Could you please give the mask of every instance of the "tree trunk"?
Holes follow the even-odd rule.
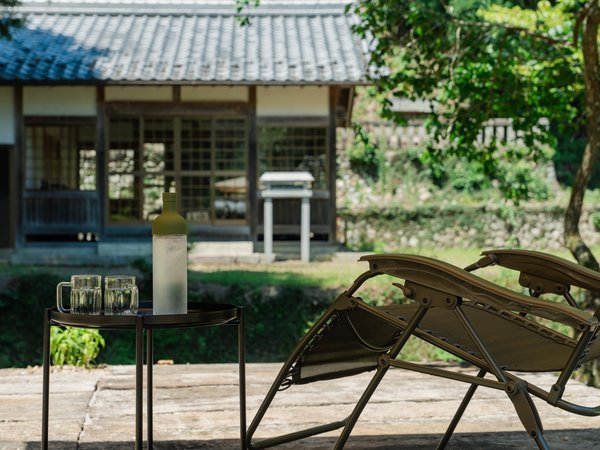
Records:
[[[600,7],[596,1],[590,9],[586,19],[583,38],[583,50],[586,112],[586,125],[587,143],[583,154],[581,163],[577,171],[565,217],[564,228],[564,236],[565,244],[579,263],[598,272],[600,268],[598,262],[581,236],[579,229],[579,224],[585,191],[591,177],[592,170],[599,158],[600,130],[600,86],[598,50],[598,31],[600,20]]]

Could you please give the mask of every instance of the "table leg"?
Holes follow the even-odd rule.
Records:
[[[50,363],[50,310],[46,309],[44,314],[43,335],[43,394],[42,417],[42,439],[41,446],[42,450],[48,450],[48,433],[49,411],[49,385]]]
[[[240,407],[240,432],[241,446],[242,450],[246,450],[247,446],[246,439],[246,405],[245,362],[245,335],[244,312],[243,308],[238,308],[239,313],[238,334],[238,353],[239,375],[239,385]]]
[[[149,327],[146,331],[147,342],[146,343],[147,357],[146,355],[147,387],[147,446],[148,450],[152,450],[153,446],[153,330]]]
[[[142,450],[143,446],[142,436],[143,428],[142,420],[143,410],[143,399],[142,395],[143,385],[143,330],[141,317],[138,317],[136,321],[136,384],[136,405],[135,446],[136,450]]]

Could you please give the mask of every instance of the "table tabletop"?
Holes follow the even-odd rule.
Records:
[[[123,315],[103,315],[62,313],[56,307],[50,308],[50,319],[54,324],[74,327],[108,329],[120,329],[135,328],[139,320],[143,328],[170,328],[208,326],[226,324],[239,319],[239,307],[233,304],[189,302],[187,314],[154,315],[152,311],[152,301],[141,301],[137,314]]]

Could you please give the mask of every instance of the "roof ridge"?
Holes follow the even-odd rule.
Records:
[[[23,0],[20,6],[15,7],[14,11],[25,13],[66,14],[98,13],[109,14],[167,14],[171,15],[184,14],[204,14],[237,15],[233,0],[214,0],[210,1],[186,0],[176,3],[166,0],[107,0],[103,1],[95,0],[55,0],[51,1],[35,0]],[[279,0],[263,1],[259,7],[250,7],[238,14],[252,16],[275,15],[333,15],[345,14],[344,6],[349,0],[326,0],[322,1],[294,0],[285,1]]]

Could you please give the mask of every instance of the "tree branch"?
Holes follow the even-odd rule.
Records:
[[[573,44],[575,48],[577,48],[579,39],[578,40],[579,35],[579,31],[584,19],[588,15],[596,0],[590,0],[584,7],[577,15],[574,27],[573,34]]]

